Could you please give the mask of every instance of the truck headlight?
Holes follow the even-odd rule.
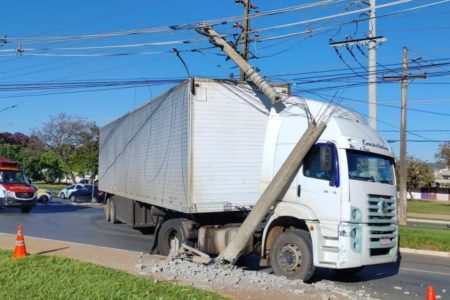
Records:
[[[361,221],[362,214],[360,210],[356,207],[351,206],[351,222],[360,223]]]

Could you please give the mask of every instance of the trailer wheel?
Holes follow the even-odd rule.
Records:
[[[114,201],[113,199],[108,199],[109,201],[109,214],[110,222],[114,224],[117,224],[118,222],[118,220],[116,216]]]
[[[110,220],[110,199],[107,199],[105,204],[104,205],[104,211],[105,219],[108,223]]]
[[[165,256],[169,255],[171,242],[174,239],[178,239],[180,245],[188,242],[189,234],[186,229],[183,225],[183,219],[169,219],[162,224],[158,234],[157,241],[157,247],[160,255],[164,255]]]
[[[274,273],[278,275],[287,277],[289,279],[300,279],[304,281],[308,281],[313,276],[315,269],[313,262],[311,239],[307,231],[295,229],[297,230],[289,230],[282,233],[275,241],[270,254],[271,264]]]

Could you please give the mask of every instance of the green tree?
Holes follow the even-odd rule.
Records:
[[[13,161],[20,162],[18,163],[24,167],[24,158],[23,151],[24,147],[23,145],[9,144],[0,144],[0,157],[3,157]]]
[[[35,136],[27,136],[21,133],[10,133],[4,132],[0,134],[0,156],[19,162],[22,167],[25,171],[30,179],[35,180],[43,180],[46,182],[53,182],[57,179],[63,176],[63,172],[60,159],[51,152],[45,149],[45,145],[41,143],[39,139]]]
[[[450,167],[450,142],[446,142],[439,145],[438,152],[435,154],[435,158],[441,163],[445,164],[446,167]]]
[[[434,180],[433,170],[428,163],[424,161],[413,156],[408,156],[407,161],[407,190],[412,200],[413,198],[411,190],[414,188],[430,188],[433,186]],[[397,179],[398,177],[399,161],[396,166]]]
[[[62,169],[70,176],[72,181],[75,182],[75,173],[84,174],[89,173],[93,174],[97,172],[98,168],[98,128],[93,122],[89,122],[82,118],[70,116],[63,113],[51,118],[44,124],[40,130],[35,133],[43,144],[60,160]]]
[[[87,131],[82,134],[82,142],[77,149],[72,159],[77,164],[73,166],[77,173],[85,175],[86,174],[91,174],[91,180],[93,180],[95,175],[98,174],[98,166],[99,144],[99,128],[93,124]]]

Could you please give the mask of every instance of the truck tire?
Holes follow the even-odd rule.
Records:
[[[174,239],[178,239],[180,247],[184,243],[188,243],[189,233],[183,225],[185,219],[181,219],[170,219],[162,223],[161,227],[158,234],[157,241],[157,246],[159,254],[165,256],[169,255],[171,242]]]
[[[292,230],[288,230],[282,233],[275,241],[270,254],[271,264],[273,271],[276,275],[284,276],[290,279],[300,279],[306,282],[312,277],[315,271],[315,268],[313,264],[313,259],[311,239],[309,233],[303,230],[296,229]]]
[[[59,196],[61,199],[65,199],[66,198],[64,193],[60,193]]]
[[[110,199],[107,199],[104,206],[104,211],[105,219],[108,223],[110,220]]]
[[[77,202],[77,198],[76,195],[70,195],[69,199],[70,199],[71,202]]]
[[[32,209],[32,207],[22,207],[20,208],[22,213],[29,213]]]
[[[116,208],[113,199],[109,199],[109,212],[110,222],[117,225],[118,221],[116,214]]]

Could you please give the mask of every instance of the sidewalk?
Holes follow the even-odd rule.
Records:
[[[407,214],[408,220],[409,218],[414,219],[420,219],[434,221],[441,221],[450,223],[450,215],[438,214],[417,213],[408,212]]]
[[[141,252],[137,252],[97,246],[61,241],[26,236],[25,239],[27,252],[31,254],[42,254],[66,257],[73,258],[82,261],[96,264],[124,271],[129,273],[138,274],[136,267],[135,269],[136,262],[142,259],[160,261],[161,257],[160,256],[145,254]],[[0,249],[13,250],[16,242],[16,236],[13,234],[0,233]]]

